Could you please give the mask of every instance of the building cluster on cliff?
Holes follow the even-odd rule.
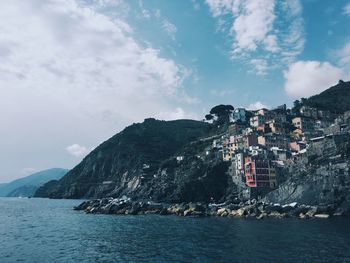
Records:
[[[274,109],[270,110],[264,108],[259,110],[251,111],[241,108],[232,109],[231,105],[229,109],[227,131],[218,139],[213,140],[212,149],[217,152],[224,162],[229,162],[230,165],[229,172],[234,183],[237,187],[239,197],[244,198],[259,198],[278,186],[283,169],[287,165],[295,162],[305,154],[311,144],[327,139],[331,139],[350,133],[350,111],[340,114],[335,114],[328,111],[304,105],[300,105],[288,110],[285,104]],[[206,119],[211,122],[215,121],[219,118],[216,116],[212,118],[207,115]]]

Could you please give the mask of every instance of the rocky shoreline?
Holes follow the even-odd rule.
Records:
[[[133,201],[129,199],[103,198],[102,199],[88,200],[75,207],[74,210],[80,210],[90,214],[104,214],[127,215],[144,215],[151,214],[184,216],[201,217],[212,216],[225,217],[248,218],[264,219],[265,218],[298,218],[302,219],[315,218],[326,218],[350,215],[341,208],[336,208],[331,205],[310,206],[296,203],[296,202],[284,205],[263,202],[263,201],[250,200],[244,203],[242,202],[237,204],[231,203],[215,204],[193,203],[170,204],[160,203],[156,203],[148,201]]]

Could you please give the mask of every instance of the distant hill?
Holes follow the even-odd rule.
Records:
[[[26,177],[15,180],[9,183],[0,185],[0,196],[5,197],[14,197],[21,196],[26,197],[33,196],[38,187],[39,187],[51,180],[57,180],[63,177],[68,171],[67,169],[55,168],[50,169],[35,173]]]
[[[346,111],[350,110],[350,81],[346,82],[340,80],[337,85],[333,86],[317,95],[308,98],[305,104],[313,107],[325,110],[329,110],[333,113],[342,113]]]
[[[60,180],[56,182],[52,181],[39,188],[35,195],[39,197],[62,198],[78,198],[99,197],[107,195],[119,195],[123,193],[127,194],[139,185],[143,185],[154,177],[162,163],[171,156],[178,154],[183,147],[194,141],[211,134],[212,127],[207,123],[199,121],[189,120],[163,121],[152,119],[147,119],[142,123],[133,124],[103,143],[95,149],[79,164],[70,171]]]

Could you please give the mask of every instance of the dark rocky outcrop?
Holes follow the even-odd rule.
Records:
[[[341,210],[350,211],[350,183],[349,164],[350,134],[344,134],[336,136],[328,136],[321,141],[312,143],[305,155],[298,159],[295,163],[288,166],[287,177],[288,179],[284,182],[275,190],[266,195],[265,200],[269,202],[287,203],[296,202],[312,205],[319,205],[327,207],[337,208]]]
[[[230,203],[214,204],[210,204],[198,202],[182,203],[169,204],[165,203],[157,203],[149,201],[132,201],[129,199],[122,199],[104,198],[102,199],[91,200],[83,202],[73,209],[84,211],[85,213],[98,214],[131,215],[144,215],[148,214],[169,215],[199,217],[210,216],[225,217],[262,219],[267,218],[298,218],[302,219],[315,218],[325,219],[330,217],[345,216],[350,213],[330,208],[325,209],[323,206],[312,206],[293,203],[282,205],[253,200],[244,203],[234,204]]]

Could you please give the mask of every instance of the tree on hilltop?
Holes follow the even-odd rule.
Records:
[[[235,108],[231,105],[225,105],[221,104],[214,107],[210,110],[210,115],[213,115],[217,117],[217,123],[220,124],[224,124],[229,122],[229,119],[230,115],[234,109]]]

